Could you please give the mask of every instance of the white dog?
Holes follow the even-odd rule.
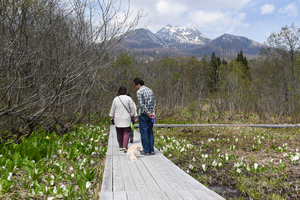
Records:
[[[128,155],[130,160],[132,161],[136,161],[137,160],[137,156],[136,158],[138,152],[141,148],[142,147],[138,144],[135,144],[133,145],[128,149],[127,154]]]

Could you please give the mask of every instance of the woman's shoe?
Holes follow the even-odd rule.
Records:
[[[127,148],[124,147],[123,150],[125,154],[127,152]]]
[[[119,151],[123,151],[123,148],[119,148]]]

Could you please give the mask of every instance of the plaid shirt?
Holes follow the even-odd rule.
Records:
[[[139,115],[143,114],[145,112],[149,114],[153,113],[156,108],[156,102],[155,100],[153,91],[149,88],[144,85],[143,86],[142,85],[138,91],[137,90],[137,94],[139,105]]]

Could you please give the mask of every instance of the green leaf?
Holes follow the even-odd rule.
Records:
[[[86,179],[84,180],[88,180],[86,176],[82,170],[78,168],[76,168],[79,173],[80,177]]]
[[[25,169],[30,176],[32,176],[34,168],[35,168],[35,164],[33,162],[26,160],[24,160],[23,163]]]
[[[1,178],[0,183],[2,186],[2,190],[0,192],[5,193],[9,192],[10,189],[12,184],[14,183],[7,181],[6,179],[2,179]]]
[[[37,169],[41,167],[44,162],[42,158],[41,160],[40,160],[36,163],[35,168],[37,168]]]
[[[14,166],[14,161],[13,161],[9,159],[7,159],[6,162],[6,168],[8,172],[12,172],[14,168],[15,164]]]
[[[73,149],[72,147],[69,153],[70,159],[74,159],[73,158],[75,154],[76,148],[73,147]]]
[[[33,172],[34,169],[30,166],[26,165],[28,166],[24,166],[25,169],[30,176],[32,176]]]
[[[27,153],[29,157],[29,160],[35,160],[35,158],[38,152],[38,149],[34,147],[33,148],[32,146],[28,148],[28,152]]]
[[[18,166],[18,168],[21,163],[23,159],[22,158],[22,157],[19,152],[16,152],[12,157],[13,159],[14,165]]]
[[[58,173],[59,175],[60,171],[61,171],[59,166],[54,165],[54,169],[57,175]]]

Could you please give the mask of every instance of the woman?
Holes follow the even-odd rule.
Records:
[[[118,96],[114,98],[110,111],[109,116],[111,117],[111,121],[114,122],[114,123],[116,127],[117,137],[119,145],[119,150],[121,151],[123,150],[126,154],[128,147],[128,142],[130,135],[131,129],[130,125],[131,121],[131,116],[135,116],[135,121],[137,121],[137,117],[136,106],[131,97],[127,96],[127,88],[123,86],[121,86],[118,91]]]

